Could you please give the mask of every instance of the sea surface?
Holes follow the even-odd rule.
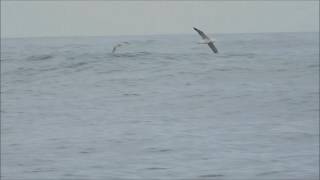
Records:
[[[100,179],[113,180],[132,179],[139,180],[212,179],[231,180],[236,179],[272,180],[280,179],[319,180],[319,33],[218,34],[214,35],[219,54],[214,54],[207,45],[197,44],[200,37],[197,33],[182,35],[163,35],[95,37],[27,38],[1,39],[1,180],[55,180],[68,179],[79,180]],[[111,53],[113,45],[125,41],[131,43],[118,48],[115,54]]]

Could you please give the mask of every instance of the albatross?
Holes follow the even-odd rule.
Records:
[[[116,53],[115,52],[117,48],[122,46],[125,45],[129,44],[129,42],[121,42],[123,43],[119,43],[113,47],[112,52],[112,53]]]
[[[214,43],[215,41],[209,38],[205,33],[198,29],[194,27],[193,28],[194,30],[198,32],[198,33],[202,38],[203,41],[199,43],[202,44],[207,44],[211,49],[214,53],[218,53],[218,49],[215,47]]]

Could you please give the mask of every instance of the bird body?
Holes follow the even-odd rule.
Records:
[[[207,44],[211,42],[215,42],[214,41],[210,39],[210,40],[205,39],[207,40],[202,40],[197,43],[200,44]]]

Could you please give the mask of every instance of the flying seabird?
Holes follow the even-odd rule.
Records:
[[[218,51],[214,44],[215,41],[210,39],[205,33],[198,29],[194,27],[192,28],[196,31],[197,31],[202,38],[203,40],[203,41],[199,43],[201,44],[208,44],[208,45],[212,50],[214,53],[218,53]]]
[[[122,46],[125,45],[129,44],[129,42],[121,42],[123,43],[119,43],[113,47],[112,53],[116,53],[115,52],[117,48]]]

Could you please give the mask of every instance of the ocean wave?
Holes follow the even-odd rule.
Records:
[[[34,55],[27,57],[27,60],[30,61],[39,61],[52,59],[54,56],[50,54],[44,54],[42,55]]]
[[[76,62],[78,63],[73,63],[63,66],[66,68],[77,68],[81,66],[87,65],[89,63],[87,62]]]
[[[135,52],[131,53],[133,52],[123,53],[114,53],[116,54],[110,53],[111,58],[112,57],[129,57],[131,58],[145,56],[150,55],[153,53],[144,51],[142,52]]]
[[[251,59],[257,56],[255,53],[222,53],[218,55],[218,57],[227,58],[243,57],[249,58]]]

